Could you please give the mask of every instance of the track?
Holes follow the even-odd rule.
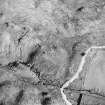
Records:
[[[64,88],[68,87],[70,83],[72,83],[75,79],[79,78],[79,73],[84,69],[82,69],[85,63],[85,60],[89,53],[92,49],[101,49],[105,48],[105,46],[93,46],[89,48],[88,48],[85,53],[86,53],[85,56],[82,57],[80,64],[77,71],[73,77],[62,86],[61,91],[62,97],[66,104],[67,105],[72,105],[71,102],[68,101],[66,96],[63,91],[64,89]]]

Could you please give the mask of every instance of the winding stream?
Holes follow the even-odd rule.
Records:
[[[72,105],[71,102],[68,101],[66,96],[63,91],[64,89],[64,88],[68,87],[70,83],[72,83],[75,79],[79,78],[79,73],[84,69],[82,69],[85,63],[85,60],[89,53],[92,49],[100,49],[105,48],[105,46],[93,46],[89,48],[88,48],[85,53],[85,56],[82,57],[80,64],[76,73],[70,80],[65,83],[61,89],[61,91],[62,97],[66,104],[67,105]]]

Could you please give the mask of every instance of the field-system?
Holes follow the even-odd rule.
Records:
[[[105,105],[105,0],[0,0],[0,105]]]

